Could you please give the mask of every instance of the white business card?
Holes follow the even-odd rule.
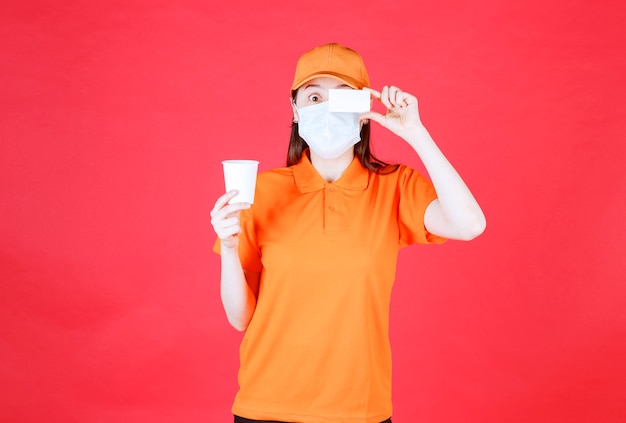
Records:
[[[329,89],[329,112],[346,112],[361,113],[370,111],[370,92],[363,90],[341,89]]]

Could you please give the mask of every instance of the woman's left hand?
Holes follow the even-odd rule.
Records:
[[[370,88],[363,88],[370,92],[372,96],[381,102],[387,109],[384,115],[380,113],[372,111],[361,114],[361,119],[369,119],[373,120],[407,141],[415,130],[423,127],[419,114],[417,97],[405,92],[394,86],[384,86],[380,92]]]

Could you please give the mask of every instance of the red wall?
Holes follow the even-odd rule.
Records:
[[[621,422],[626,420],[626,270],[624,262],[626,230],[625,136],[626,12],[623,1],[560,1],[484,2],[398,0],[371,5],[361,1],[273,1],[269,2],[151,1],[40,1],[3,1],[0,26],[0,422],[230,422],[230,405],[235,390],[240,334],[228,326],[218,298],[218,258],[209,250],[214,238],[208,214],[222,187],[220,160],[228,158],[257,158],[263,170],[283,165],[291,118],[288,96],[295,61],[303,50],[334,40],[360,50],[368,65],[374,88],[393,83],[418,96],[425,124],[475,193],[488,217],[488,230],[474,242],[408,248],[402,252],[392,307],[395,422]],[[419,160],[403,142],[376,127],[374,145],[381,157],[421,167]]]

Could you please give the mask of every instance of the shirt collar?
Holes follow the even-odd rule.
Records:
[[[303,193],[311,192],[323,189],[327,185],[331,184],[342,188],[352,190],[362,190],[367,189],[369,172],[366,168],[362,166],[359,160],[355,156],[343,174],[338,180],[332,183],[327,183],[319,174],[311,163],[305,150],[301,159],[293,168],[295,182],[299,190]]]

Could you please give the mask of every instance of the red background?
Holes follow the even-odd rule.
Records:
[[[0,19],[0,422],[228,422],[235,389],[240,334],[228,326],[219,302],[218,257],[209,250],[214,238],[208,218],[215,198],[223,191],[220,161],[227,158],[257,158],[263,170],[283,165],[291,117],[288,96],[295,61],[302,51],[332,40],[353,47],[364,56],[375,88],[392,83],[418,96],[424,123],[477,196],[488,217],[488,230],[476,241],[402,250],[392,306],[395,422],[620,422],[626,420],[626,252],[625,139],[626,10],[623,1],[394,1],[371,4],[361,1],[123,1],[60,1],[3,1]],[[420,161],[405,144],[378,127],[374,131],[374,150],[384,159],[401,161],[421,169]]]

